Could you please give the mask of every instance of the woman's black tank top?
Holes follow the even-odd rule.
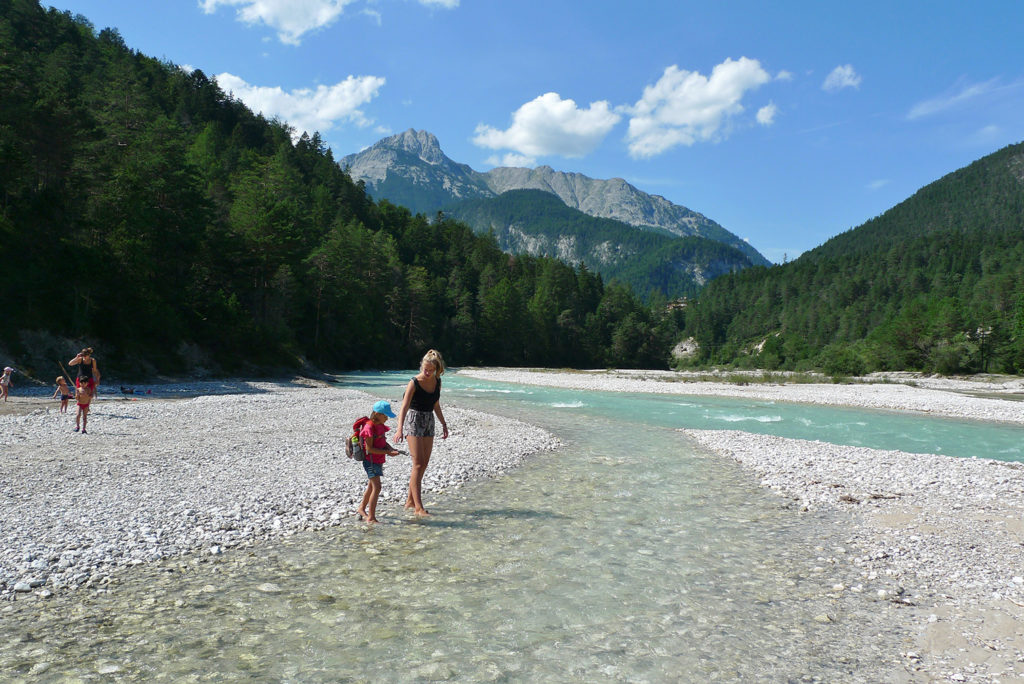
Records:
[[[420,411],[430,412],[439,399],[441,390],[441,383],[438,377],[434,392],[429,393],[422,388],[416,378],[413,378],[414,388],[414,393],[410,403],[410,407],[415,410]]]
[[[78,365],[78,378],[86,377],[87,378],[93,378],[94,361],[85,362],[83,359]]]

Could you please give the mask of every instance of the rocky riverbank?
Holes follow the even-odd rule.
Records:
[[[1024,379],[1008,377],[994,377],[972,380],[925,377],[909,374],[880,374],[865,378],[863,382],[837,383],[782,382],[777,380],[761,381],[763,373],[748,373],[749,381],[740,373],[722,373],[720,381],[712,379],[718,374],[659,371],[598,370],[565,372],[517,369],[461,369],[460,374],[483,379],[589,390],[639,392],[697,396],[721,396],[838,406],[907,411],[950,417],[1024,424],[1024,401],[1007,401],[1011,399],[1024,399]],[[784,374],[770,377],[785,379]]]
[[[58,414],[57,403],[38,396],[11,399],[12,410],[0,416],[0,600],[43,597],[84,586],[104,586],[118,570],[142,563],[187,554],[219,554],[274,537],[341,524],[363,524],[354,513],[367,481],[361,466],[345,457],[343,440],[357,416],[366,415],[373,400],[387,398],[397,407],[400,397],[385,397],[298,382],[251,382],[237,381],[155,386],[152,394],[101,394],[89,416],[89,435],[74,433],[74,404],[67,414]],[[533,451],[556,448],[557,441],[542,430],[516,421],[446,405],[451,437],[437,440],[424,488],[427,500],[470,479],[490,477],[514,467]],[[383,521],[402,517],[410,466],[408,455],[388,458],[378,512]]]
[[[794,501],[795,509],[830,508],[852,517],[856,532],[842,549],[827,549],[823,561],[827,566],[852,565],[863,580],[858,585],[837,587],[837,592],[869,591],[893,602],[924,607],[925,622],[913,626],[918,634],[918,648],[904,653],[908,668],[950,681],[1005,682],[1024,680],[1024,464],[878,450],[730,431],[683,430],[704,448],[735,459],[758,474],[763,485]]]

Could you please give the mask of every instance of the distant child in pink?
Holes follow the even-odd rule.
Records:
[[[4,401],[6,402],[8,397],[10,384],[11,374],[14,369],[11,367],[5,367],[2,376],[0,376],[0,395],[2,395]]]

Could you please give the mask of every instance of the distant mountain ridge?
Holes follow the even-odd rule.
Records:
[[[541,166],[534,169],[501,167],[483,173],[449,159],[442,151],[436,136],[428,132],[410,130],[381,140],[361,152],[343,157],[338,163],[356,180],[363,180],[370,195],[408,207],[411,211],[429,214],[462,200],[495,197],[509,190],[533,189],[553,193],[567,206],[594,217],[614,219],[639,228],[659,228],[681,237],[704,237],[733,247],[745,254],[753,265],[770,265],[769,261],[749,244],[704,215],[669,201],[663,197],[642,192],[621,178],[605,180],[593,179],[581,174],[556,171],[549,166]]]
[[[444,213],[473,227],[476,232],[493,234],[500,248],[506,252],[551,256],[573,265],[582,264],[606,278],[626,283],[636,292],[644,296],[655,289],[670,297],[695,296],[707,282],[722,275],[750,267],[749,258],[737,249],[719,242],[699,237],[681,238],[662,230],[641,230],[615,219],[597,218],[565,205],[555,194],[540,190],[508,190],[497,197],[464,200],[445,209]]]

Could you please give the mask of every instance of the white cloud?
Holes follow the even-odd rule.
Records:
[[[979,130],[976,134],[980,137],[987,138],[993,138],[997,136],[1001,133],[1000,127],[996,125],[988,125]]]
[[[856,72],[852,65],[847,64],[838,66],[827,76],[822,85],[822,89],[828,92],[835,92],[848,87],[858,88],[863,78]]]
[[[385,78],[373,76],[351,76],[332,86],[319,85],[315,90],[301,88],[287,93],[279,87],[254,86],[239,77],[229,73],[221,73],[216,78],[219,85],[225,92],[230,92],[253,110],[261,113],[268,118],[278,117],[294,127],[298,136],[303,132],[326,131],[332,129],[338,122],[349,121],[362,128],[373,123],[360,108],[374,98],[385,83]]]
[[[321,28],[332,23],[342,14],[344,7],[356,0],[200,0],[199,5],[204,12],[208,14],[215,12],[219,6],[238,6],[237,17],[246,24],[263,24],[277,31],[279,39],[284,43],[298,45],[302,36],[307,32]]]
[[[367,8],[367,9],[362,10],[362,14],[368,17],[379,27],[383,25],[383,19],[382,15],[379,11]]]
[[[756,115],[756,119],[758,123],[765,126],[769,126],[773,124],[778,111],[777,106],[773,103],[769,103],[769,104],[759,109]]]
[[[484,124],[478,124],[472,141],[478,146],[498,150],[511,150],[519,155],[521,159],[549,155],[557,155],[567,157],[581,157],[595,149],[621,118],[606,101],[592,102],[587,109],[580,109],[574,100],[561,98],[557,93],[549,92],[521,106],[512,116],[512,124],[507,130],[500,130]]]
[[[875,191],[880,189],[885,186],[889,183],[889,179],[878,179],[871,182],[867,185],[867,189],[871,191]]]
[[[781,70],[776,74],[775,79],[781,81],[793,81],[794,75],[790,72],[785,70]]]
[[[727,59],[713,68],[710,77],[684,70],[674,65],[666,68],[661,78],[653,85],[645,87],[642,98],[633,107],[623,108],[632,115],[627,136],[631,157],[652,157],[678,145],[691,145],[698,141],[714,140],[725,135],[730,120],[744,111],[741,101],[745,94],[771,80],[771,76],[763,69],[758,61],[743,57],[738,60]]]
[[[931,115],[951,108],[993,91],[998,79],[993,79],[985,82],[963,85],[958,91],[920,102],[913,106],[906,117],[911,120]]]
[[[500,167],[530,168],[536,165],[536,159],[529,156],[512,153],[508,153],[502,156],[494,155],[486,159],[486,163],[493,166]]]
[[[359,0],[199,0],[199,6],[207,14],[213,13],[221,6],[235,6],[239,8],[236,12],[238,19],[248,24],[263,24],[275,30],[281,42],[294,45],[298,45],[302,36],[311,31],[330,25],[342,14],[346,6],[353,4]],[[424,6],[451,9],[459,6],[459,0],[418,0]],[[366,13],[379,21],[381,15],[375,10],[367,8]]]

